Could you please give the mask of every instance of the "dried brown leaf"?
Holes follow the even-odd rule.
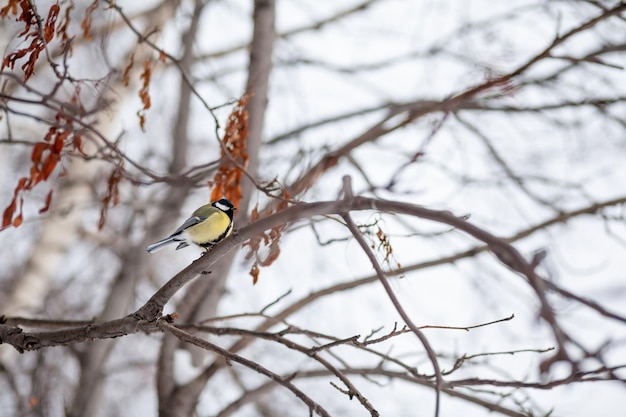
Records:
[[[46,212],[50,209],[52,198],[53,193],[53,189],[50,189],[50,190],[47,195],[45,201],[45,206],[43,207],[39,210],[39,214],[47,213]]]
[[[101,201],[102,205],[98,225],[98,229],[101,230],[106,223],[106,219],[108,212],[109,207],[115,207],[119,202],[119,183],[122,178],[122,166],[120,165],[114,169],[109,177],[108,182],[107,194]]]
[[[255,263],[254,263],[251,268],[249,272],[253,279],[253,285],[255,285],[258,281],[260,271],[257,264]]]
[[[86,41],[91,41],[92,39],[90,31],[91,31],[92,17],[93,12],[97,9],[99,4],[99,0],[94,0],[92,4],[86,9],[85,13],[85,17],[81,23],[81,27],[83,30],[83,32]]]
[[[18,0],[8,0],[8,2],[5,6],[0,9],[0,17],[2,18],[6,18],[9,14],[16,15],[17,15],[18,11],[18,4],[21,2]]]
[[[58,4],[53,4],[50,9],[44,26],[43,33],[45,42],[48,43],[54,38],[56,21],[59,14],[60,8]]]

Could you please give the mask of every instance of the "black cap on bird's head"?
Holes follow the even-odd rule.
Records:
[[[223,198],[212,203],[210,204],[214,207],[224,212],[228,213],[232,213],[236,209],[231,201]]]

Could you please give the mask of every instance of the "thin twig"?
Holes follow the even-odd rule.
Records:
[[[264,367],[258,363],[231,352],[207,341],[194,336],[169,323],[165,320],[158,320],[157,326],[165,332],[169,332],[181,340],[212,352],[216,353],[228,361],[238,363],[252,370],[269,378],[273,381],[283,386],[293,392],[301,401],[307,405],[312,412],[324,417],[330,417],[330,414],[319,404],[290,382],[292,378],[284,378]]]
[[[350,231],[369,259],[380,281],[397,311],[404,321],[407,326],[415,333],[424,347],[431,363],[434,369],[436,380],[435,391],[436,395],[434,416],[438,417],[440,408],[440,396],[443,383],[443,379],[436,355],[428,340],[418,327],[412,321],[404,309],[394,292],[385,273],[379,263],[371,249],[363,237],[358,227],[354,222],[348,212],[343,212],[341,215]],[[350,178],[346,176],[344,179],[344,187],[345,199],[349,201],[353,198]]]

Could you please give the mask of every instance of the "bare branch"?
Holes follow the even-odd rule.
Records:
[[[241,364],[260,374],[264,375],[273,381],[283,386],[293,392],[311,411],[321,416],[331,416],[326,410],[298,388],[290,382],[293,377],[288,377],[284,378],[255,362],[230,352],[204,340],[196,337],[170,324],[165,320],[158,320],[158,326],[159,328],[176,336],[181,340],[215,353],[227,360]]]

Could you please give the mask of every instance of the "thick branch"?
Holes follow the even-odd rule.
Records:
[[[486,244],[488,248],[506,259],[509,256],[518,262],[524,262],[525,266],[530,266],[513,246],[505,239],[497,237],[448,211],[434,210],[403,202],[361,197],[355,197],[349,201],[341,200],[299,204],[260,219],[241,229],[174,276],[162,287],[136,312],[124,318],[105,323],[99,323],[68,330],[32,333],[27,334],[34,337],[33,343],[26,345],[22,343],[14,344],[8,340],[16,340],[6,336],[14,327],[3,325],[0,329],[0,337],[4,342],[26,350],[31,350],[49,346],[65,345],[90,339],[115,337],[134,333],[151,326],[143,322],[153,323],[160,317],[163,307],[180,289],[197,276],[201,275],[203,279],[212,279],[211,275],[203,275],[203,271],[207,271],[226,254],[249,239],[277,225],[318,216],[347,213],[351,211],[374,210],[412,216],[452,226]],[[595,212],[607,204],[599,204],[575,211],[562,218],[557,218],[544,222],[544,227],[564,221],[576,215]],[[614,205],[626,203],[626,198],[613,200]],[[531,231],[523,231],[517,238],[529,235]]]

